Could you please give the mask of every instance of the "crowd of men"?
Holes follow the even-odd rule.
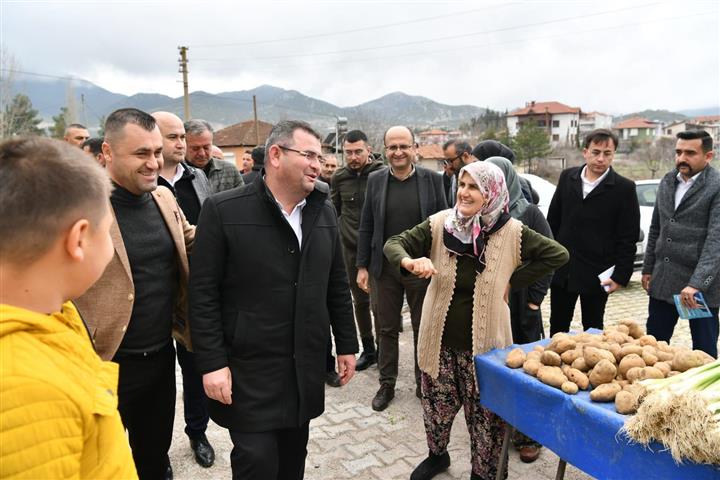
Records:
[[[83,125],[69,125],[64,140],[89,152],[112,179],[110,236],[115,254],[97,282],[75,301],[99,356],[119,364],[118,407],[140,479],[173,478],[168,455],[175,412],[175,358],[182,370],[185,429],[197,463],[210,468],[216,457],[205,433],[210,418],[231,432],[233,478],[303,478],[310,421],[324,409],[324,385],[344,386],[356,373],[377,364],[380,388],[369,402],[375,411],[383,411],[395,397],[403,301],[408,301],[415,347],[428,280],[404,275],[390,267],[382,252],[387,239],[454,205],[459,169],[496,153],[514,161],[512,151],[496,141],[475,146],[460,140],[444,144],[445,172],[434,172],[417,164],[417,144],[411,128],[393,125],[384,133],[382,149],[388,165],[376,160],[366,134],[355,129],[344,136],[341,167],[335,155],[323,154],[320,136],[307,122],[283,121],[274,126],[264,147],[256,148],[242,159],[242,173],[214,149],[212,125],[201,119],[182,120],[170,112],[147,113],[127,107],[107,116],[104,139],[92,139]],[[606,298],[629,283],[639,231],[639,209],[634,184],[611,167],[619,139],[608,130],[589,133],[583,151],[584,165],[563,170],[547,216],[554,237],[570,251],[570,262],[554,273],[551,285],[551,332],[567,331],[579,296],[584,328],[602,328]],[[641,279],[650,296],[648,333],[669,341],[677,318],[672,296],[679,293],[687,307],[697,307],[697,292],[702,292],[714,318],[690,321],[693,346],[717,357],[720,255],[720,176],[710,163],[713,157],[712,140],[704,131],[678,134],[675,169],[661,181]],[[420,397],[419,370],[415,351],[416,396]],[[532,185],[524,185],[523,194],[532,199]],[[609,277],[601,281],[597,276],[611,268]]]

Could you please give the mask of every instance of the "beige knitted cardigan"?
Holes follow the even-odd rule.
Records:
[[[512,337],[509,308],[504,299],[504,294],[512,274],[521,263],[521,241],[522,223],[511,218],[504,226],[490,236],[485,251],[486,267],[483,272],[477,275],[473,297],[472,340],[473,354],[483,353],[493,348],[504,348],[512,343]],[[430,257],[438,273],[432,277],[423,304],[418,343],[418,366],[433,378],[438,377],[440,351],[445,321],[455,288],[457,256],[449,254],[442,241],[445,217],[453,211],[446,210],[430,216],[432,243]]]

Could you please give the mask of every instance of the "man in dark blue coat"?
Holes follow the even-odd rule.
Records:
[[[266,145],[265,170],[249,185],[217,194],[206,200],[201,213],[192,259],[190,307],[194,325],[191,332],[198,371],[202,373],[211,419],[229,430],[234,447],[231,456],[233,479],[303,479],[309,422],[324,410],[325,348],[331,328],[335,340],[339,375],[344,385],[353,377],[358,346],[349,289],[342,256],[335,211],[328,198],[328,187],[316,181],[320,171],[321,147],[319,135],[305,122],[282,121],[272,129]]]

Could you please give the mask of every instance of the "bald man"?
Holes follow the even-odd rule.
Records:
[[[211,193],[210,185],[203,171],[188,165],[184,161],[186,153],[186,135],[182,120],[173,113],[160,111],[152,114],[160,130],[163,143],[162,155],[163,159],[158,184],[166,187],[173,192],[188,221],[193,225],[197,224],[201,207],[204,201]],[[205,434],[209,418],[207,402],[202,383],[202,377],[196,372],[194,354],[177,342],[177,358],[182,370],[184,415],[186,425],[185,432],[188,436],[197,463],[205,468],[213,465],[215,454]]]

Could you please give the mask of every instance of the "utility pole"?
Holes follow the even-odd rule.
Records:
[[[256,146],[259,146],[260,142],[259,141],[259,131],[257,110],[256,97],[257,96],[253,95],[253,102],[254,122],[255,130],[256,142]]]
[[[85,109],[85,99],[84,94],[81,94],[81,116],[83,123],[83,124],[87,124],[87,121]]]
[[[188,47],[183,46],[179,46],[178,48],[180,52],[180,61],[179,59],[180,68],[179,72],[182,73],[183,79],[184,105],[184,120],[186,121],[190,120],[189,90],[188,87],[188,70],[187,63],[188,65],[187,55]]]

